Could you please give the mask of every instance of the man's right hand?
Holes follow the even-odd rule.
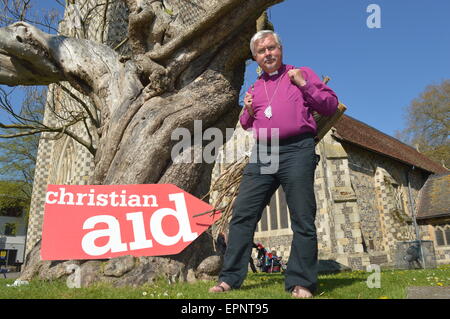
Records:
[[[246,108],[248,112],[251,116],[254,116],[254,112],[252,106],[252,98],[253,100],[252,94],[251,94],[247,92],[244,98],[244,105]]]

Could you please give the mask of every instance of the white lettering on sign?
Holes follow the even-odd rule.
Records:
[[[82,247],[85,252],[90,255],[95,256],[99,256],[104,254],[109,251],[114,252],[121,252],[127,250],[127,245],[121,241],[120,225],[118,220],[114,216],[106,215],[99,215],[88,218],[83,225],[83,229],[93,229],[96,224],[102,223],[106,223],[108,225],[108,229],[94,230],[88,233],[83,237],[82,242]],[[102,237],[109,237],[109,241],[105,245],[101,246],[95,245],[95,240]]]
[[[162,208],[157,210],[151,215],[149,223],[151,235],[155,241],[164,246],[170,246],[175,244],[181,240],[188,242],[195,240],[198,236],[197,232],[192,232],[187,211],[185,198],[183,193],[177,193],[168,195],[170,201],[175,202],[175,210],[170,208]],[[111,252],[122,252],[128,249],[127,243],[122,243],[120,224],[118,220],[113,216],[103,214],[88,218],[83,225],[83,229],[94,229],[97,224],[102,223],[106,223],[109,228],[89,231],[82,239],[82,248],[86,254],[93,256],[99,256]],[[132,223],[134,237],[134,241],[129,244],[129,250],[135,250],[153,247],[152,240],[147,238],[145,230],[145,224],[143,212],[126,213],[126,219]],[[163,219],[168,216],[173,216],[177,220],[179,229],[177,234],[169,237],[164,231],[162,225]],[[97,246],[94,241],[103,237],[107,237],[110,239],[102,246]]]
[[[144,220],[142,212],[138,212],[134,213],[129,213],[126,215],[127,219],[132,221],[134,237],[134,242],[130,242],[130,250],[135,250],[153,247],[152,240],[146,239],[145,227]]]
[[[182,238],[184,242],[192,241],[198,237],[198,233],[192,233],[185,201],[183,193],[178,193],[176,194],[169,194],[169,200],[173,201],[175,202],[176,210],[168,208],[162,208],[154,212],[151,218],[150,223],[150,228],[153,235],[156,241],[158,241],[161,245],[168,246],[174,245],[176,243]],[[163,218],[170,215],[174,216],[178,221],[179,226],[179,230],[178,234],[171,236],[167,236],[162,228],[162,222]]]
[[[128,195],[126,190],[122,190],[120,194],[118,194],[114,191],[107,194],[99,193],[98,195],[94,189],[90,189],[89,193],[74,193],[66,191],[65,187],[60,187],[59,192],[53,191],[48,191],[46,195],[46,204],[70,205],[83,206],[98,206],[103,207],[107,206],[118,207],[158,207],[156,196],[152,194],[146,195]]]

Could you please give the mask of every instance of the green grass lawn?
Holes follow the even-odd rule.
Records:
[[[230,298],[235,299],[291,299],[290,295],[284,291],[283,274],[250,273],[241,289],[232,291],[222,294],[209,294],[208,289],[216,283],[212,281],[198,282],[194,284],[182,283],[170,284],[162,279],[153,285],[144,286],[137,288],[115,288],[104,284],[86,288],[68,288],[64,280],[48,282],[38,280],[32,281],[27,285],[15,287],[9,287],[15,280],[0,278],[0,299],[17,298],[25,298],[29,299],[42,298],[52,299],[57,298],[69,299],[73,298],[106,299],[116,299],[120,298],[135,299],[207,299],[211,298],[226,299]],[[367,281],[372,272],[357,271],[319,276],[319,288],[315,298],[344,299],[402,299],[406,297],[406,288],[410,286],[439,286],[450,287],[450,264],[436,269],[416,270],[385,270],[380,273],[380,288],[368,288]]]

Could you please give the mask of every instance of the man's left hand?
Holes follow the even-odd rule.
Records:
[[[294,84],[298,86],[302,86],[306,85],[307,82],[306,81],[304,78],[300,69],[292,69],[288,71],[288,75],[290,79]]]

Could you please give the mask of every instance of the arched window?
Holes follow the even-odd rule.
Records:
[[[56,172],[56,179],[55,184],[71,184],[72,180],[74,167],[73,166],[74,162],[75,150],[73,140],[68,135],[62,147],[60,155],[58,160]]]
[[[436,245],[439,246],[450,246],[450,226],[448,223],[447,225],[443,225],[435,226],[434,231],[435,229],[435,237]]]

